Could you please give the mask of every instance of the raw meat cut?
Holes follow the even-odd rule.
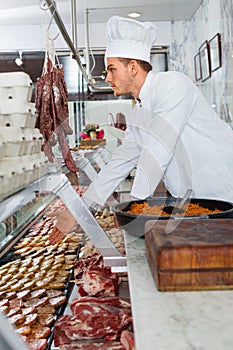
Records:
[[[120,300],[118,297],[112,298],[93,298],[86,297],[82,298],[77,298],[72,301],[71,306],[72,315],[65,315],[59,318],[55,325],[54,340],[55,347],[64,344],[69,344],[73,341],[77,340],[92,339],[103,339],[107,341],[119,339],[122,330],[127,329],[132,323],[131,309],[128,307],[130,304]],[[128,306],[127,307],[121,306],[115,306],[115,304]]]
[[[78,349],[91,350],[97,349],[106,350],[123,350],[125,349],[120,342],[116,341],[112,341],[108,342],[98,341],[93,342],[85,341],[87,342],[81,341],[83,342],[73,342],[72,344],[66,345],[62,345],[60,348],[60,350],[80,350]]]
[[[97,253],[93,254],[92,255],[82,259],[76,260],[74,263],[74,277],[77,281],[75,282],[79,283],[82,278],[83,273],[85,272],[89,265],[93,265],[97,266],[102,267],[104,266],[103,261],[103,256]]]
[[[133,332],[132,332],[128,330],[123,330],[123,332],[121,334],[120,340],[122,344],[126,350],[136,350],[134,336]]]
[[[74,273],[75,281],[79,286],[78,291],[81,296],[87,296],[85,295],[94,296],[102,296],[100,297],[114,296],[118,295],[119,287],[118,280],[118,276],[116,273],[112,273],[110,267],[104,267],[103,260],[103,256],[99,254],[93,254],[92,256],[84,259],[77,260],[74,265]]]
[[[82,296],[90,295],[88,296],[114,296],[118,295],[119,288],[118,283],[118,275],[111,272],[111,268],[106,266],[102,268],[94,265],[90,265],[87,270],[83,273],[82,280],[82,285],[78,289],[79,294]]]
[[[126,308],[130,309],[131,308],[131,304],[128,299],[126,299],[115,296],[116,297],[104,297],[102,298],[90,297],[74,298],[70,305],[71,312],[75,314],[75,307],[76,303],[89,303],[87,302],[100,303],[107,304],[121,308]]]

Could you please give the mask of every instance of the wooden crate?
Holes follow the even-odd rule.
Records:
[[[149,228],[145,227],[145,247],[147,259],[158,290],[163,291],[208,290],[233,289],[233,219],[185,219],[175,223],[177,226],[172,232],[166,233],[168,220],[158,220]]]

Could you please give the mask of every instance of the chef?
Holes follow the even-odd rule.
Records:
[[[137,168],[131,192],[132,199],[144,199],[153,194],[162,179],[168,191],[175,197],[180,197],[184,195],[187,189],[192,189],[192,197],[233,201],[233,131],[230,126],[219,117],[206,101],[201,93],[190,78],[179,72],[172,71],[164,72],[157,72],[150,66],[150,52],[157,39],[157,28],[154,24],[121,17],[114,16],[109,19],[106,26],[107,42],[105,58],[107,73],[106,81],[110,84],[115,96],[130,94],[134,97],[136,104],[127,122],[127,127],[122,144],[116,149],[107,165],[103,167],[85,193],[84,200],[90,207],[96,205],[104,205],[116,188],[127,176],[132,169]]]
[[[187,189],[192,189],[192,197],[225,200],[233,201],[233,129],[222,120],[208,104],[194,83],[186,76],[178,72],[155,72],[150,65],[150,55],[151,47],[155,44],[157,36],[157,27],[151,23],[143,23],[130,19],[113,16],[107,23],[107,47],[105,56],[107,71],[106,81],[109,82],[116,96],[131,94],[137,102],[131,114],[123,143],[114,153],[110,162],[98,175],[95,182],[90,185],[85,195],[85,199],[103,205],[116,187],[136,165],[136,173],[131,193],[134,198],[143,199],[153,194],[162,178],[169,192],[175,197],[184,195]]]

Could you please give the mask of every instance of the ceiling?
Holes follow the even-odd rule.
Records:
[[[131,12],[139,12],[143,15],[140,18],[141,21],[173,21],[190,19],[199,7],[203,0],[116,0],[76,0],[77,22],[83,24],[85,11],[88,10],[90,23],[104,23],[113,15],[127,16]],[[8,1],[0,0],[0,25],[33,24],[41,24],[48,23],[48,11],[42,9],[46,4],[46,0],[12,0]],[[60,15],[64,23],[71,23],[71,0],[55,0],[58,12]]]
[[[106,23],[109,18],[113,15],[126,16],[131,12],[139,12],[143,15],[140,18],[141,21],[150,21],[154,22],[187,20],[191,18],[197,10],[203,0],[55,0],[57,11],[65,25],[72,23],[71,8],[75,3],[77,23],[85,23],[86,18],[85,14],[88,13],[88,20],[89,24],[96,23]],[[47,25],[51,20],[51,12],[48,10],[47,1],[50,3],[54,0],[0,0],[0,26],[5,25],[15,26],[16,25]],[[24,57],[24,70],[30,74],[34,82],[40,76],[44,60],[44,56],[40,57],[40,52],[35,53],[28,53]],[[68,89],[70,96],[72,91],[77,89],[77,83],[73,89],[74,81],[74,70],[73,61],[68,55],[68,60],[62,62],[64,69]],[[3,71],[7,70],[10,71],[15,70],[15,57],[9,59],[5,57],[0,58]],[[92,75],[101,76],[103,68],[103,57],[101,57],[100,72],[98,71]],[[101,86],[105,84],[101,79],[97,81]],[[38,56],[30,58],[31,54]],[[110,91],[111,96],[113,96],[111,89]]]

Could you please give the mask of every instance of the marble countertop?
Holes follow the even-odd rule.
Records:
[[[136,350],[233,350],[233,291],[229,290],[215,291],[158,292],[146,258],[143,238],[136,238],[125,231],[125,241],[126,247],[129,278],[129,285],[133,316],[136,345]]]

